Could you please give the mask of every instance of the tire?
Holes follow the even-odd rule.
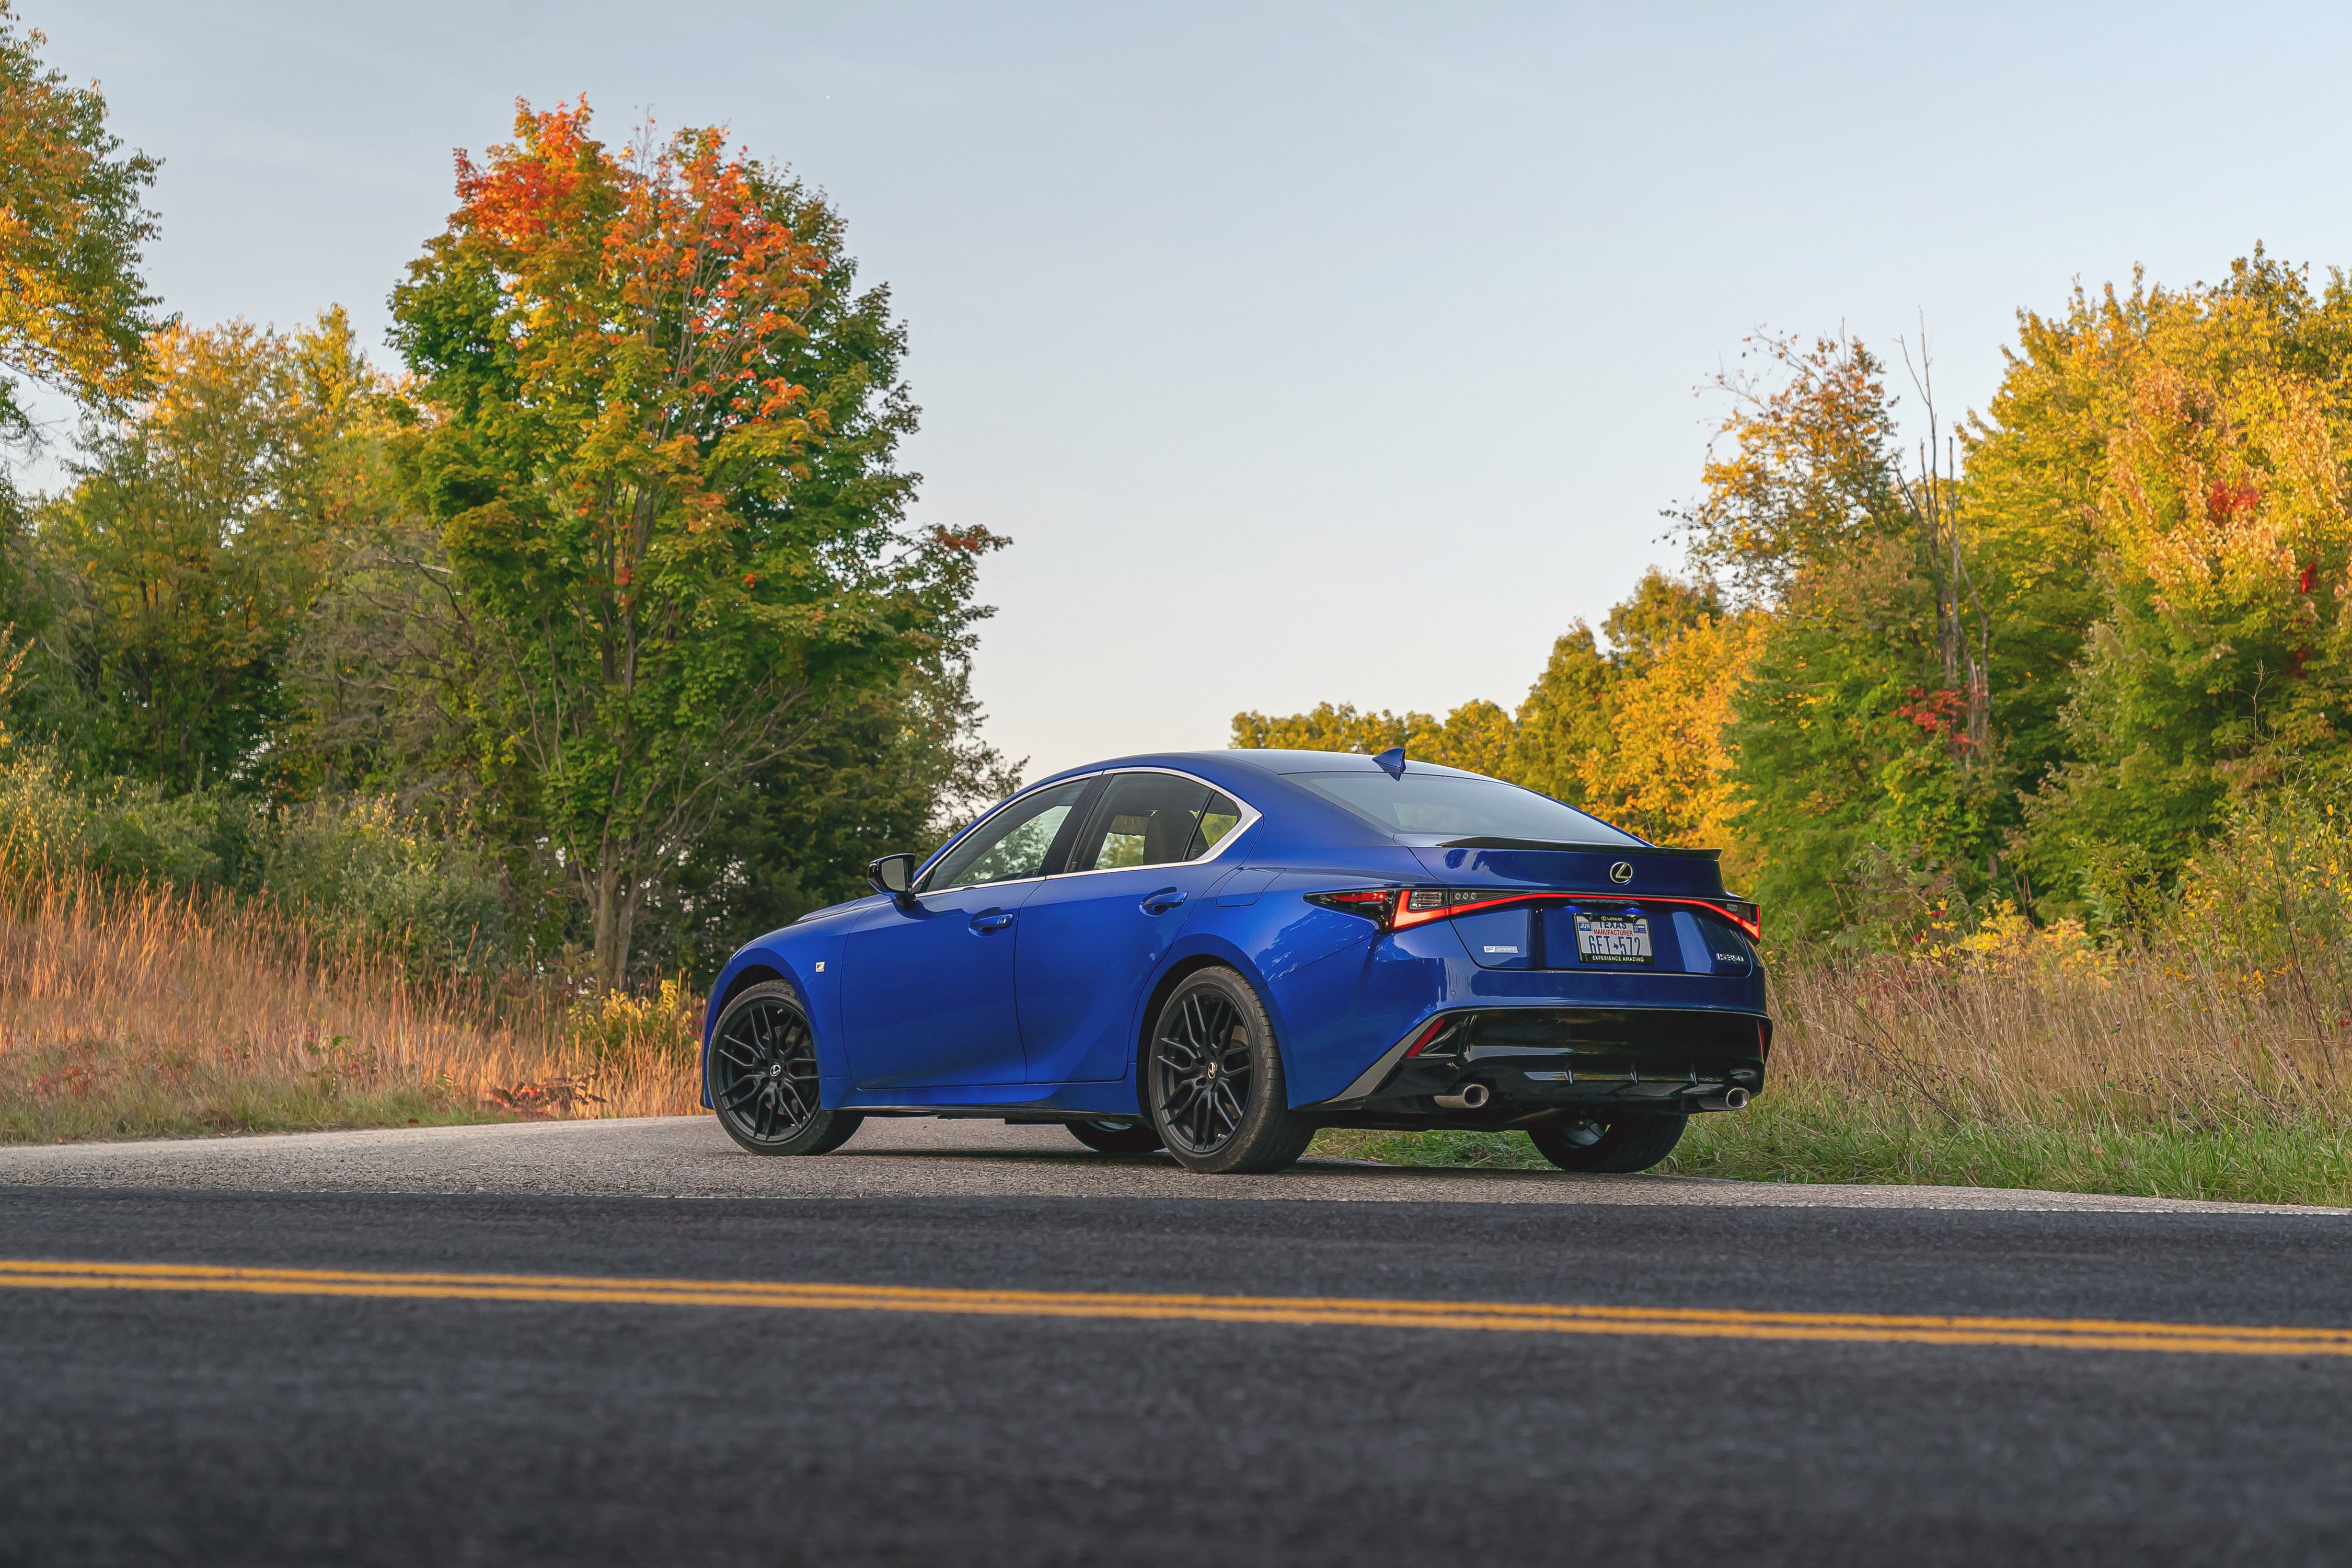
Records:
[[[1191,1171],[1206,1174],[1265,1173],[1286,1168],[1304,1152],[1315,1131],[1314,1123],[1289,1110],[1280,1056],[1268,1017],[1251,985],[1229,967],[1199,970],[1181,982],[1161,1005],[1146,1042],[1143,1065],[1146,1106],[1152,1128],[1172,1158]]]
[[[1527,1131],[1539,1152],[1560,1169],[1585,1173],[1626,1173],[1647,1170],[1664,1160],[1678,1143],[1689,1118],[1686,1114],[1640,1114],[1608,1120],[1578,1120],[1564,1116],[1537,1124]]]
[[[1159,1151],[1163,1146],[1160,1135],[1148,1124],[1126,1122],[1088,1121],[1064,1123],[1067,1130],[1076,1140],[1089,1148],[1107,1154],[1139,1155]]]
[[[763,1155],[807,1155],[829,1152],[847,1142],[863,1120],[857,1113],[820,1109],[818,1099],[818,1069],[814,1037],[797,997],[790,984],[773,980],[748,987],[729,1000],[713,1034],[708,1081],[715,1116],[731,1139],[747,1152]]]

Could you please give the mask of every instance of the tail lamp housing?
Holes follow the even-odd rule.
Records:
[[[1751,900],[1725,896],[1703,897],[1576,892],[1559,889],[1499,892],[1493,889],[1473,889],[1390,886],[1306,894],[1307,901],[1374,921],[1383,931],[1399,931],[1463,915],[1515,906],[1590,903],[1612,906],[1677,906],[1706,910],[1731,921],[1752,940],[1760,940],[1761,906]]]

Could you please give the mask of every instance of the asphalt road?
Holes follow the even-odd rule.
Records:
[[[2347,1215],[2016,1194],[1392,1171],[1328,1163],[1287,1176],[1222,1183],[1083,1152],[1057,1130],[927,1121],[872,1127],[838,1155],[801,1163],[736,1156],[706,1123],[684,1121],[0,1151],[0,1562],[840,1563],[2336,1563],[2352,1554],[2352,1335],[2200,1341],[2181,1325],[2352,1329]],[[1626,1309],[1605,1324],[1475,1327],[1530,1302]],[[643,1280],[788,1282],[835,1290],[757,1298]],[[2174,1325],[2136,1342],[2082,1320]],[[116,1265],[225,1266],[251,1273],[138,1272]]]

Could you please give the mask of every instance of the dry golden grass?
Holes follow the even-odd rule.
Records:
[[[1958,1184],[2281,1202],[2352,1204],[2352,996],[2333,966],[2288,961],[2268,969],[2221,963],[2175,937],[2138,949],[2098,948],[2072,925],[2039,930],[2004,916],[1963,940],[1907,955],[1780,954],[1774,965],[1772,1005],[1778,1026],[1767,1091],[1748,1111],[1696,1117],[1667,1170],[1748,1179]],[[1544,1163],[1522,1135],[1326,1134],[1324,1149],[1407,1163],[1520,1166]]]
[[[2124,1131],[2249,1129],[2309,1118],[2341,1119],[2352,1112],[2352,1000],[2333,971],[2291,961],[2271,970],[2224,964],[2175,939],[2137,950],[2098,949],[2070,926],[2036,931],[2013,919],[1996,921],[1967,941],[1919,955],[1815,959],[1781,965],[1773,990],[1780,1033],[1773,1068],[1783,1082],[1918,1110],[1958,1125],[2098,1125]]]
[[[389,955],[326,941],[268,903],[212,893],[110,886],[85,869],[0,868],[0,1140],[21,1141],[434,1122],[517,1116],[616,1116],[692,1112],[700,1004],[671,984],[655,996],[571,1003],[553,987],[498,989],[479,983],[418,981]]]
[[[2263,967],[2172,938],[2137,951],[2096,947],[2071,926],[2038,931],[1999,918],[1964,939],[1909,955],[1780,954],[1774,965],[1775,1049],[1769,1091],[1747,1112],[1696,1118],[1669,1170],[1759,1179],[1957,1183],[2277,1201],[2352,1203],[2352,987],[2336,964],[2291,957]],[[89,871],[0,868],[0,1141],[154,1136],[496,1119],[695,1113],[700,1000],[672,983],[646,996],[567,997],[559,987],[417,979],[391,954],[331,940],[263,900],[109,884]],[[1414,1163],[1540,1165],[1523,1135],[1328,1133],[1319,1148]]]

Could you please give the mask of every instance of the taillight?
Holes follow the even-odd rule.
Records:
[[[1743,929],[1751,939],[1760,940],[1760,905],[1753,901],[1727,897],[1712,901],[1712,905]]]
[[[1365,889],[1306,894],[1307,901],[1370,920],[1385,931],[1391,928],[1394,908],[1402,890],[1391,889]]]
[[[1760,940],[1760,906],[1753,901],[1728,897],[1696,898],[1563,892],[1559,890],[1499,892],[1492,889],[1399,888],[1391,887],[1305,894],[1307,901],[1371,921],[1384,931],[1401,930],[1466,914],[1517,905],[1585,903],[1622,908],[1649,905],[1685,906],[1706,910],[1732,921],[1753,940]]]

